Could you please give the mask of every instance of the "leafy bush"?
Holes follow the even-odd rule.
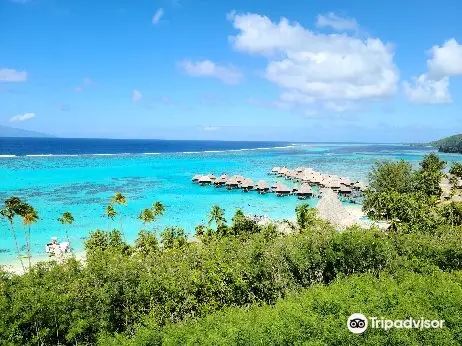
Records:
[[[132,340],[119,336],[115,338],[104,338],[100,340],[101,345],[271,345],[455,345],[462,344],[462,272],[447,274],[428,267],[428,272],[424,274],[413,273],[402,271],[393,275],[384,272],[379,277],[369,274],[354,276],[340,280],[327,287],[317,285],[298,294],[292,294],[272,306],[265,306],[254,305],[248,308],[229,308],[201,319],[167,326],[160,328],[148,322],[138,329]],[[444,327],[440,329],[392,329],[388,330],[368,328],[362,335],[352,334],[347,328],[347,320],[350,314],[360,312],[369,317],[392,319],[419,318],[444,320]]]

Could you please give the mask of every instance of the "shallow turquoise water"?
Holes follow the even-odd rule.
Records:
[[[71,236],[72,247],[78,251],[83,249],[83,240],[92,229],[108,229],[108,220],[103,216],[105,207],[113,194],[120,191],[126,195],[129,205],[123,209],[124,231],[128,241],[133,241],[143,225],[136,218],[140,210],[151,205],[155,201],[161,201],[166,207],[166,213],[157,223],[160,228],[169,225],[179,225],[192,235],[196,225],[207,220],[206,216],[212,205],[217,204],[226,209],[226,215],[229,221],[236,208],[242,208],[245,213],[265,214],[273,218],[290,218],[294,216],[294,209],[298,201],[295,197],[278,198],[274,194],[260,195],[254,192],[244,193],[239,190],[230,191],[209,187],[201,187],[190,182],[193,174],[240,174],[256,180],[264,179],[271,183],[274,179],[266,174],[272,167],[286,165],[293,168],[300,166],[311,167],[324,173],[347,176],[354,180],[365,180],[370,167],[376,159],[406,159],[416,165],[430,148],[417,148],[401,145],[379,145],[299,144],[289,148],[195,153],[173,153],[154,155],[123,155],[101,156],[90,155],[78,156],[0,157],[0,201],[12,195],[17,195],[33,205],[39,211],[40,221],[32,227],[32,252],[43,254],[44,245],[52,235],[64,239],[64,230],[56,220],[63,211],[70,211],[76,217]],[[0,262],[14,257],[13,242],[6,220],[0,220]],[[15,224],[20,242],[23,243],[22,225],[18,219]],[[441,155],[448,161],[462,161],[462,155]],[[313,206],[317,200],[309,200]],[[119,221],[111,224],[117,226]]]

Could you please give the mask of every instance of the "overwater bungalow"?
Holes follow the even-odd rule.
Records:
[[[255,187],[260,194],[263,194],[269,191],[270,189],[269,185],[264,180],[260,180],[256,185]]]
[[[240,175],[234,175],[229,179],[232,179],[239,183],[239,184],[243,182],[245,179],[246,178]]]
[[[248,192],[249,190],[253,189],[254,185],[253,180],[251,179],[246,179],[241,183],[241,187],[244,192]]]
[[[290,194],[291,193],[291,189],[284,184],[282,183],[280,183],[275,190],[276,193],[278,197],[286,196]]]
[[[202,186],[208,185],[212,183],[212,178],[211,180],[210,176],[206,175],[205,176],[201,176],[198,181],[198,183]]]
[[[229,190],[238,188],[239,186],[239,182],[233,177],[231,177],[225,184],[227,189]]]
[[[350,187],[342,185],[339,189],[339,194],[346,196],[347,196],[351,195],[353,191]]]
[[[227,174],[224,174],[214,181],[215,188],[216,187],[220,187],[225,185],[228,180],[228,178]]]
[[[282,167],[277,174],[279,176],[286,176],[286,175],[289,170],[287,167]]]
[[[323,178],[319,174],[317,175],[313,175],[311,179],[311,183],[317,185],[321,185],[323,181]]]
[[[197,174],[192,178],[192,182],[193,182],[197,183],[201,177],[201,175]]]
[[[213,181],[217,179],[213,174],[208,174],[208,177]]]
[[[281,168],[279,167],[273,167],[272,170],[267,174],[271,174],[275,175],[278,174]]]
[[[312,196],[313,194],[313,192],[310,185],[308,184],[302,184],[301,186],[296,193],[299,199],[305,199]]]
[[[353,189],[354,189],[361,192],[365,191],[367,188],[368,187],[364,184],[360,182],[357,182],[353,184]]]
[[[298,173],[300,173],[304,171],[306,169],[303,167],[298,167],[294,170]]]

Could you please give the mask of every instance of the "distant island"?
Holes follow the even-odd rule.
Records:
[[[0,125],[0,137],[43,137],[41,138],[48,137],[53,137],[51,136],[43,133],[16,128],[5,126]]]
[[[440,152],[447,153],[461,153],[462,155],[462,134],[458,134],[452,136],[441,139],[440,140],[429,143],[429,145],[436,147],[438,147],[438,151]]]

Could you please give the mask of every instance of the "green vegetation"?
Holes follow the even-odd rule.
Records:
[[[196,241],[188,241],[183,228],[167,227],[162,232],[141,230],[133,246],[126,243],[119,229],[93,230],[85,243],[87,259],[84,264],[72,258],[59,265],[55,262],[39,263],[21,276],[0,271],[0,345],[199,345],[349,345],[456,345],[462,342],[462,203],[439,204],[438,189],[444,163],[435,155],[429,155],[423,160],[419,169],[414,169],[403,162],[378,162],[371,171],[371,186],[365,197],[364,208],[371,218],[389,221],[393,228],[386,231],[353,227],[341,232],[316,217],[316,213],[305,204],[298,205],[295,211],[297,223],[292,234],[282,235],[273,224],[261,226],[237,209],[229,224],[222,208],[213,206],[207,216],[207,225],[196,226]],[[351,334],[346,327],[346,319],[352,312],[363,312],[367,315],[388,318],[413,318],[445,319],[445,328],[436,330],[391,330],[369,329],[362,335]],[[145,225],[153,223],[166,210],[159,201],[141,211],[139,218]],[[12,198],[6,201],[2,214],[8,220],[24,214],[23,201]],[[109,222],[117,216],[109,209]]]
[[[437,147],[440,152],[449,153],[462,153],[462,134],[459,134],[444,138],[440,140],[430,143],[430,145]]]
[[[395,274],[383,273],[378,278],[370,274],[354,276],[336,282],[328,287],[317,285],[296,295],[291,295],[273,305],[253,306],[248,309],[229,308],[221,312],[212,314],[204,318],[179,324],[170,324],[163,328],[147,324],[139,329],[131,340],[120,336],[112,339],[102,338],[100,345],[136,346],[136,345],[327,345],[456,345],[462,342],[460,331],[462,327],[462,272],[458,271],[450,274],[428,269],[428,273],[422,274],[402,271]],[[362,337],[349,332],[346,326],[346,321],[353,311],[361,311],[368,316],[386,316],[393,319],[403,319],[403,311],[412,316],[428,316],[428,318],[443,319],[449,328],[419,331],[415,329],[408,330],[392,329],[388,331],[368,329]]]
[[[363,209],[367,216],[374,220],[385,220],[389,222],[392,230],[407,233],[414,231],[431,233],[435,231],[440,223],[444,223],[442,216],[442,208],[439,202],[442,191],[440,185],[443,175],[442,171],[447,164],[435,154],[431,153],[425,157],[420,164],[420,168],[414,170],[409,163],[403,161],[395,162],[376,162],[369,175],[370,187],[365,194]]]

